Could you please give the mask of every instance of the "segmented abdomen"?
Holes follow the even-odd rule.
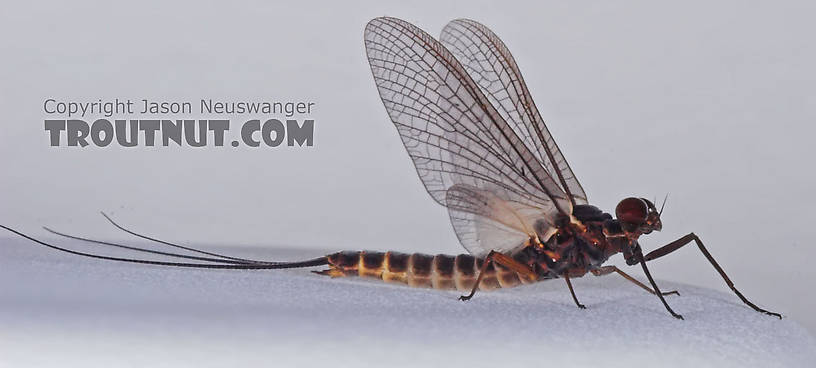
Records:
[[[419,253],[409,254],[394,252],[346,251],[332,254],[327,256],[330,268],[316,273],[335,277],[356,276],[381,279],[386,282],[407,284],[408,286],[441,289],[457,289],[461,291],[470,291],[475,283],[484,260],[465,254],[455,256],[445,255],[437,255],[433,256]],[[486,269],[479,290],[514,287],[520,284],[533,282],[511,270],[491,262]]]

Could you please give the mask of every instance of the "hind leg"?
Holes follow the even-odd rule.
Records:
[[[536,273],[526,265],[520,263],[511,257],[495,251],[491,251],[485,258],[474,285],[471,291],[468,295],[463,295],[459,297],[459,300],[464,301],[470,300],[474,295],[479,286],[487,268],[490,262],[494,262],[508,268],[517,273],[520,277],[524,277],[534,281],[537,276]]]

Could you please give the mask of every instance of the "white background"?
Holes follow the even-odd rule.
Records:
[[[110,239],[122,238],[96,212],[103,209],[131,227],[170,240],[199,244],[328,249],[373,249],[452,253],[463,252],[451,230],[445,210],[434,203],[423,188],[378,97],[364,54],[362,31],[367,20],[380,15],[398,16],[436,36],[448,20],[460,17],[476,18],[494,30],[514,53],[542,115],[594,204],[611,212],[618,200],[631,195],[660,198],[670,192],[662,233],[649,235],[645,248],[652,249],[694,230],[746,295],[765,307],[787,314],[816,332],[810,281],[814,279],[813,170],[813,120],[816,110],[813,5],[806,2],[751,5],[741,2],[701,2],[672,5],[649,2],[516,3],[434,2],[406,5],[373,2],[341,5],[298,1],[282,7],[260,2],[250,3],[172,5],[146,2],[124,5],[100,3],[15,3],[0,14],[0,111],[3,121],[0,133],[0,223],[43,236],[42,226]],[[79,101],[119,98],[185,100],[316,100],[314,148],[51,148],[43,124],[42,101],[49,98]],[[724,285],[698,251],[690,247],[657,262],[652,271],[658,278],[719,288]]]

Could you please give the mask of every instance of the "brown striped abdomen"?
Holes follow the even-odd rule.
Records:
[[[409,254],[394,252],[346,251],[332,254],[327,256],[330,268],[316,273],[336,277],[356,276],[379,279],[391,283],[400,283],[415,287],[468,291],[472,289],[484,260],[465,254],[456,256],[444,255]],[[479,290],[490,290],[498,288],[506,288],[532,282],[515,272],[491,262],[486,269]]]

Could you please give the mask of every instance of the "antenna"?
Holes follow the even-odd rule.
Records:
[[[664,201],[662,205],[661,206],[659,213],[659,216],[663,214],[662,213],[664,209],[665,205],[667,201],[668,196],[668,192],[664,198]]]

